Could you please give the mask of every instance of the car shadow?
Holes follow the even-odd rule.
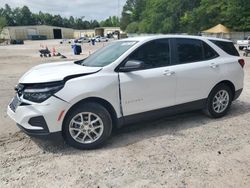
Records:
[[[190,129],[196,127],[205,126],[212,122],[224,120],[233,118],[250,112],[250,103],[245,102],[238,100],[233,102],[230,110],[227,115],[221,118],[216,119],[210,118],[205,115],[200,111],[196,111],[184,113],[168,117],[161,118],[157,120],[152,121],[142,122],[134,124],[127,125],[119,129],[113,131],[113,133],[111,137],[103,146],[98,149],[99,151],[129,146],[129,145],[134,144],[143,140],[148,139],[154,137],[159,137],[165,135],[171,135],[182,136],[181,130]],[[53,141],[49,140],[46,141],[32,138],[32,140],[43,150],[46,152],[55,153],[59,153],[67,155],[80,153],[90,151],[83,151],[75,149],[65,144],[62,138]],[[91,151],[96,151],[95,149]]]

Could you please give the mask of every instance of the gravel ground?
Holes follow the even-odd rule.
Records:
[[[250,187],[250,74],[250,58],[245,58],[247,63],[245,67],[245,83],[244,90],[240,98],[234,102],[228,115],[220,119],[210,119],[198,111],[178,115],[149,122],[126,126],[114,132],[112,137],[104,147],[98,150],[82,151],[71,148],[59,140],[53,143],[30,138],[17,129],[14,122],[7,117],[6,108],[14,93],[13,88],[21,75],[34,65],[51,61],[62,61],[59,57],[40,59],[38,52],[41,41],[27,41],[25,45],[19,46],[0,46],[0,157],[0,187],[97,187],[178,187],[233,187]],[[60,52],[70,59],[79,59],[86,56],[105,44],[101,43],[94,47],[87,44],[83,44],[84,54],[79,56],[73,56],[69,45],[60,45],[58,40],[41,42],[52,49],[53,45]]]

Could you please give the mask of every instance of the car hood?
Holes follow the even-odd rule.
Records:
[[[30,83],[42,83],[49,82],[60,81],[70,76],[75,76],[79,75],[79,76],[87,74],[91,74],[97,72],[103,68],[97,67],[88,67],[79,65],[74,63],[74,61],[69,61],[71,62],[58,62],[48,63],[36,66],[32,68],[27,72],[20,78],[19,83],[27,84]]]

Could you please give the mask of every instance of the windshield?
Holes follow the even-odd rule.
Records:
[[[136,44],[136,41],[119,41],[110,44],[102,48],[91,55],[86,59],[81,61],[79,64],[86,66],[95,67],[103,67],[107,65],[108,65],[116,60],[124,53],[129,49],[135,44]]]

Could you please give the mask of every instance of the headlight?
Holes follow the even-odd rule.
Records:
[[[39,84],[30,85],[26,87],[25,88],[23,92],[23,98],[25,99],[33,102],[40,103],[46,100],[61,89],[63,88],[64,84],[63,82],[55,82],[51,83],[47,83]]]

